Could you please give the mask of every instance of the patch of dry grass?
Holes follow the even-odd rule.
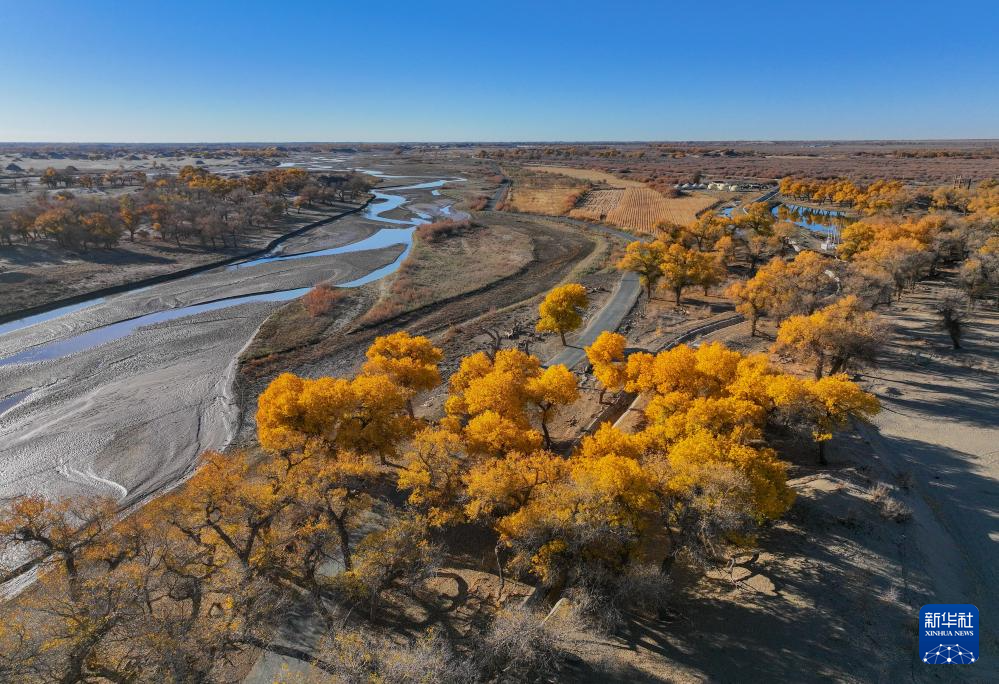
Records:
[[[423,240],[418,232],[411,252],[384,290],[381,299],[358,321],[363,324],[377,323],[433,303],[472,291],[515,273],[533,259],[533,243],[526,233],[508,228],[486,227],[461,223],[462,228],[435,233],[433,241]]]
[[[505,204],[508,209],[521,212],[551,215],[562,215],[571,210],[582,195],[589,187],[589,183],[583,180],[553,173],[544,173],[524,168],[509,170],[507,175],[513,180]]]
[[[321,284],[299,299],[290,302],[274,311],[261,326],[251,343],[243,353],[242,358],[245,364],[251,367],[260,360],[294,349],[310,345],[328,333],[330,329],[342,324],[342,320],[349,317],[349,310],[355,307],[355,292]],[[315,297],[316,301],[310,303],[309,296],[318,293]]]
[[[643,183],[632,180],[622,179],[607,172],[594,169],[577,168],[554,166],[532,166],[531,169],[547,173],[555,174],[587,181],[594,183],[602,183],[614,188],[627,188],[632,187],[637,188],[646,187]]]

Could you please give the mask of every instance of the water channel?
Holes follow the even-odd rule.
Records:
[[[436,191],[449,182],[457,182],[465,179],[445,178],[390,188],[373,192],[374,198],[362,214],[365,218],[385,225],[365,239],[343,246],[300,253],[284,254],[285,244],[280,245],[265,255],[225,267],[225,271],[241,271],[272,262],[301,260],[319,257],[381,249],[399,244],[405,248],[392,262],[353,280],[337,285],[341,287],[356,287],[379,280],[397,270],[410,251],[414,232],[418,226],[431,220],[430,214],[409,209],[411,217],[395,218],[386,215],[406,206],[411,200],[399,192],[428,189]],[[256,302],[285,302],[304,295],[310,287],[297,287],[290,289],[224,297],[189,305],[162,309],[96,327],[84,332],[17,349],[0,360],[0,368],[14,365],[56,361],[126,337],[147,326]],[[0,338],[66,316],[75,315],[108,302],[108,298],[97,297],[0,325]],[[0,386],[0,418],[33,395],[32,388],[5,392]],[[376,171],[364,170],[370,175],[382,178],[413,178],[408,176],[391,176]],[[171,284],[198,278],[199,274],[173,280]],[[451,206],[439,208],[441,215],[451,215]],[[157,286],[133,289],[119,296],[124,296]]]

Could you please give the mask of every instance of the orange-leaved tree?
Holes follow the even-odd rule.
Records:
[[[598,401],[602,404],[605,391],[619,391],[623,388],[627,378],[625,353],[626,345],[626,339],[620,334],[608,331],[603,331],[590,346],[585,348],[586,355],[592,366],[594,374],[600,383],[600,393]]]
[[[582,322],[582,313],[588,305],[588,299],[585,287],[579,284],[571,283],[551,289],[539,307],[539,320],[536,327],[539,332],[557,332],[560,336],[563,345],[567,345],[565,333],[579,328]]]

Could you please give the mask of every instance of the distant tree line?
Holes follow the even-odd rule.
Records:
[[[54,193],[41,192],[27,205],[0,216],[0,246],[13,246],[16,239],[26,244],[50,239],[65,249],[86,250],[92,247],[114,248],[126,234],[132,242],[137,238],[154,238],[208,248],[237,247],[248,232],[279,220],[293,206],[298,208],[332,204],[337,201],[354,201],[369,189],[371,180],[361,175],[352,173],[313,176],[301,168],[275,169],[237,177],[214,174],[200,167],[184,166],[176,176],[161,176],[149,182],[141,172],[127,173],[111,172],[102,176],[68,176],[63,172],[45,173],[49,187],[78,185],[97,188],[142,182],[140,189],[115,199],[104,196],[77,195],[65,188]]]

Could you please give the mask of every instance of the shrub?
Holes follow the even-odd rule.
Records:
[[[668,608],[670,593],[670,580],[656,567],[649,565],[640,565],[628,569],[622,573],[611,573],[594,568],[580,577],[577,584],[565,593],[572,603],[574,611],[584,621],[602,632],[612,633],[625,622],[625,613],[638,610],[657,613]]]
[[[429,243],[433,243],[452,236],[470,228],[472,224],[467,220],[456,221],[448,219],[425,224],[418,227],[415,232],[415,237]]]
[[[870,495],[872,500],[879,508],[879,512],[882,518],[900,523],[908,522],[912,516],[912,511],[907,505],[893,496],[893,488],[883,483],[879,483],[870,490]]]
[[[569,640],[562,620],[548,620],[525,608],[501,610],[481,640],[478,650],[478,660],[482,672],[487,678],[505,681],[545,681],[555,676],[562,666]]]
[[[335,288],[327,284],[323,283],[314,287],[302,297],[302,304],[308,314],[311,318],[327,315],[333,310],[336,304],[346,296],[343,291]]]

